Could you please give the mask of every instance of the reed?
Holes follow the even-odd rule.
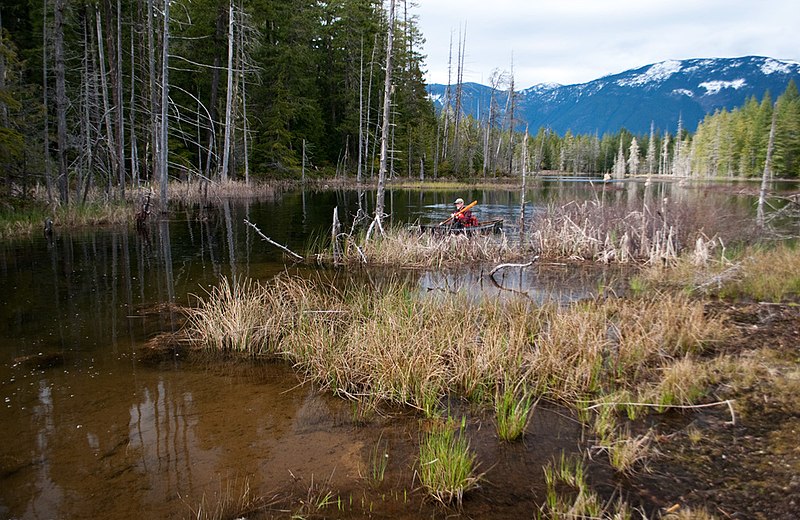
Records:
[[[210,201],[255,199],[262,200],[272,200],[281,188],[277,183],[253,183],[247,184],[241,181],[229,180],[224,182],[216,181],[205,181],[201,179],[194,179],[190,181],[170,183],[168,195],[170,202],[176,202],[184,204],[196,204]]]
[[[56,233],[61,228],[78,228],[101,225],[115,225],[128,223],[133,221],[135,211],[131,205],[124,201],[120,202],[113,201],[107,202],[98,200],[82,205],[58,206],[52,208],[42,203],[33,203],[8,211],[0,211],[0,238],[8,238],[16,236],[23,236],[38,233],[43,233],[45,219],[52,220]]]
[[[451,417],[446,421],[435,424],[432,431],[424,435],[420,443],[418,476],[422,485],[429,495],[444,505],[456,505],[460,507],[465,493],[477,485],[481,477],[475,473],[477,467],[475,454],[471,452],[465,431],[465,419],[458,427]]]
[[[220,490],[210,498],[204,494],[197,506],[189,505],[191,517],[198,520],[223,520],[242,517],[266,508],[270,504],[262,497],[253,495],[248,479],[241,479],[225,480],[224,486],[220,484]]]
[[[618,432],[612,442],[604,446],[597,447],[607,452],[609,461],[612,467],[620,473],[631,474],[635,472],[647,459],[653,455],[652,444],[653,437],[649,432],[643,435],[633,436],[629,430],[623,430]]]
[[[573,202],[558,206],[553,204],[545,211],[538,214],[525,241],[534,245],[543,258],[576,259],[612,263],[643,262],[654,265],[671,264],[697,244],[697,238],[712,236],[711,243],[721,237],[726,243],[734,243],[755,236],[755,225],[744,220],[744,216],[735,217],[708,206],[667,199],[655,200],[634,195],[627,204],[611,203],[603,197],[581,203]]]
[[[389,461],[389,457],[388,444],[380,438],[373,448],[370,455],[370,472],[369,474],[370,480],[374,485],[378,485],[383,482]]]
[[[759,301],[778,302],[797,299],[800,295],[800,258],[796,242],[782,242],[769,247],[761,246],[751,246],[734,250],[721,249],[716,256],[707,255],[704,261],[699,262],[696,253],[688,253],[680,258],[671,269],[651,267],[642,271],[635,283],[641,290],[662,289],[674,290],[681,289],[689,293],[710,295],[730,299],[751,299]]]
[[[559,519],[603,518],[603,505],[597,496],[589,487],[586,475],[586,470],[583,462],[578,456],[567,456],[562,452],[559,460],[548,463],[543,469],[546,488],[545,502],[540,509],[540,513],[544,514],[546,518]]]
[[[721,285],[717,295],[726,298],[750,298],[760,301],[777,302],[800,297],[800,254],[795,243],[782,243],[774,247],[766,249],[762,248],[755,249],[744,261],[744,268],[739,276],[731,278]]]
[[[519,438],[523,435],[536,404],[533,400],[532,396],[525,387],[520,392],[513,386],[505,386],[502,391],[498,390],[495,395],[495,412],[496,426],[499,437],[505,441],[513,441]]]
[[[530,302],[490,300],[475,304],[462,294],[425,298],[397,281],[378,287],[350,286],[335,290],[328,285],[292,277],[280,277],[266,284],[223,281],[188,312],[188,334],[197,344],[216,351],[231,351],[253,356],[276,355],[289,359],[306,379],[347,398],[409,405],[433,417],[445,395],[456,393],[480,403],[488,403],[506,381],[518,381],[534,395],[545,395],[569,404],[626,389],[633,395],[641,388],[658,386],[675,360],[698,353],[724,335],[720,320],[704,315],[702,304],[682,295],[659,295],[631,300],[611,299],[584,302],[561,308],[554,305],[534,306]],[[663,383],[681,401],[690,397]]]
[[[362,236],[348,236],[345,245],[343,262],[348,264],[389,265],[401,265],[405,267],[426,268],[441,268],[466,264],[499,262],[521,257],[524,252],[510,245],[505,235],[485,235],[467,236],[463,234],[443,235],[424,233],[405,227],[393,227],[386,230],[385,235],[367,240]]]

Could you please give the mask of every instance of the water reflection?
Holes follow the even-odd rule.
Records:
[[[632,270],[626,266],[586,266],[577,270],[573,264],[541,263],[534,261],[530,264],[512,264],[493,272],[491,267],[477,268],[455,271],[423,271],[419,276],[418,285],[422,294],[435,296],[442,293],[465,293],[472,301],[478,301],[483,298],[499,298],[503,299],[524,297],[538,304],[556,303],[563,304],[612,292],[619,295],[624,294]]]
[[[129,229],[66,232],[57,228],[55,236],[5,241],[0,244],[0,430],[0,518],[129,518],[144,515],[156,518],[186,515],[188,502],[196,505],[204,493],[215,493],[228,478],[249,476],[254,490],[292,483],[294,477],[341,475],[342,482],[357,482],[363,455],[382,432],[354,430],[347,420],[349,405],[298,385],[293,371],[280,365],[223,373],[185,364],[177,357],[155,367],[137,364],[137,353],[154,334],[180,329],[181,317],[172,310],[229,275],[267,280],[282,272],[311,276],[327,276],[351,283],[380,283],[382,278],[400,278],[432,296],[459,291],[471,297],[525,297],[537,302],[574,300],[625,288],[625,268],[579,268],[539,263],[523,268],[506,268],[490,276],[491,265],[456,272],[431,270],[416,272],[323,271],[287,266],[282,252],[261,241],[243,221],[253,221],[268,236],[295,251],[307,252],[314,238],[328,234],[334,206],[346,222],[375,209],[373,192],[298,190],[284,193],[270,201],[181,207],[142,236]],[[746,214],[753,211],[752,198],[700,192],[676,182],[645,184],[638,182],[600,184],[586,180],[550,180],[534,179],[527,214],[539,213],[548,205],[587,200],[639,209],[643,195],[656,201],[666,198],[697,197],[702,203]],[[516,190],[467,190],[391,190],[388,209],[392,223],[439,222],[448,216],[456,196],[480,201],[480,219],[505,218],[512,233],[520,198]],[[417,432],[395,432],[398,444],[413,445]],[[536,449],[521,448],[529,459]]]

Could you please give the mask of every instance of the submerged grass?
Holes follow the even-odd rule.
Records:
[[[519,438],[523,435],[529,421],[532,412],[536,404],[533,399],[528,390],[524,388],[520,393],[513,387],[506,386],[502,391],[498,390],[495,396],[495,415],[497,432],[500,438],[505,441],[513,441]]]
[[[460,507],[465,492],[476,486],[480,479],[476,472],[476,456],[470,449],[466,436],[464,419],[459,427],[451,417],[445,421],[436,423],[431,431],[423,436],[420,446],[418,475],[421,483],[429,495],[444,505],[455,505]]]

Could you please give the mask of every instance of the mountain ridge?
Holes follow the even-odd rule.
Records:
[[[624,128],[636,134],[650,133],[651,121],[656,131],[675,133],[680,119],[684,129],[693,131],[705,116],[719,109],[731,110],[744,104],[752,96],[761,101],[767,91],[774,100],[783,92],[791,79],[800,84],[800,62],[760,56],[746,56],[734,58],[696,58],[681,60],[666,60],[617,73],[609,74],[588,82],[568,85],[541,83],[516,92],[518,119],[534,128],[546,127],[562,135],[568,131],[575,134],[614,133]],[[462,88],[462,105],[464,113],[480,119],[486,116],[492,89],[478,83],[463,83]],[[428,91],[438,110],[442,109],[447,85],[430,84]],[[500,114],[504,112],[508,91],[497,91],[495,95]],[[455,85],[450,90],[455,95]]]

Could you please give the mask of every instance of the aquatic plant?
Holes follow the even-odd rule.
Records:
[[[374,486],[383,482],[389,461],[388,443],[380,438],[371,451],[370,458],[370,470],[369,477]]]
[[[464,493],[476,486],[482,476],[474,474],[477,468],[475,454],[471,452],[465,431],[466,425],[464,417],[458,427],[451,417],[445,421],[435,422],[430,432],[424,435],[420,442],[418,476],[422,485],[430,496],[445,505],[461,505]]]
[[[246,478],[242,480],[238,479],[225,479],[224,483],[220,480],[220,489],[210,498],[204,493],[198,505],[187,505],[191,513],[191,517],[197,520],[222,520],[241,517],[265,508],[270,505],[264,498],[253,494],[250,485],[250,481]]]
[[[559,460],[549,463],[543,468],[546,487],[545,503],[540,507],[540,513],[544,514],[546,518],[561,519],[600,518],[603,511],[603,506],[596,494],[590,490],[586,476],[586,469],[582,460],[575,455],[569,456],[562,452]]]
[[[518,439],[523,435],[531,414],[536,404],[533,400],[532,396],[527,389],[523,387],[521,391],[517,391],[514,386],[505,386],[502,391],[498,390],[495,395],[494,405],[495,409],[496,428],[499,436],[502,440],[511,441]]]

